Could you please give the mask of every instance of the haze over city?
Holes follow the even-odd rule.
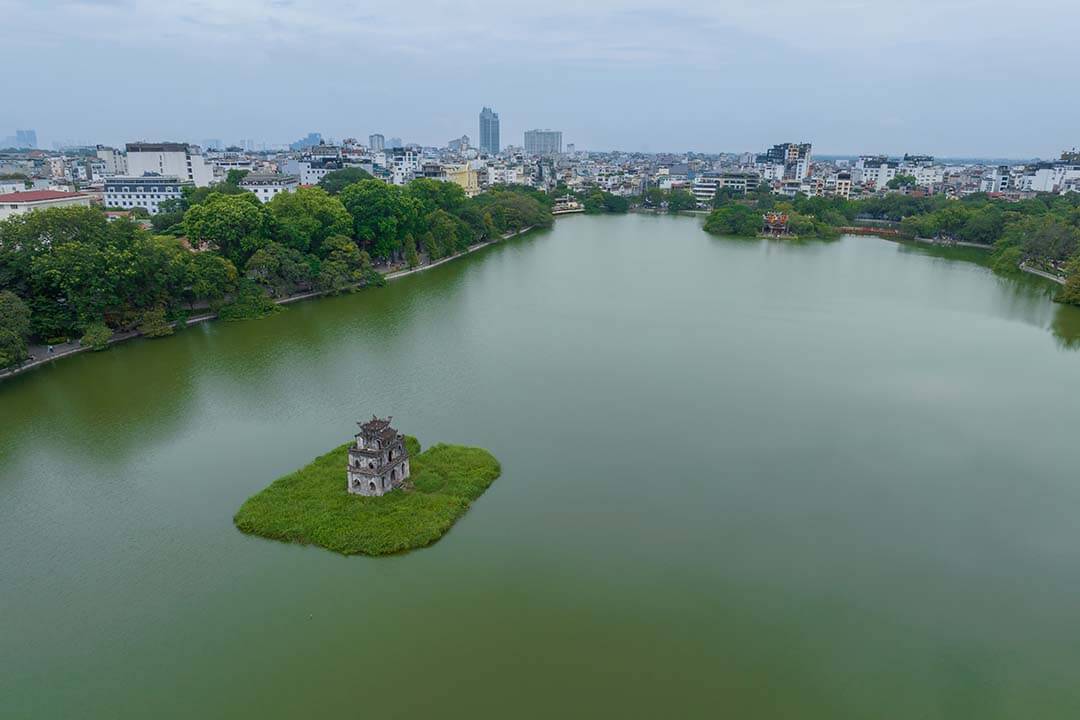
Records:
[[[920,0],[901,4],[864,1],[688,3],[671,9],[644,2],[550,2],[521,7],[498,3],[358,3],[299,0],[163,3],[136,0],[0,0],[0,64],[4,71],[0,129],[36,127],[42,145],[151,139],[247,138],[281,145],[314,130],[335,138],[380,132],[429,146],[475,130],[477,108],[488,104],[501,112],[504,141],[520,144],[524,129],[557,126],[578,148],[704,152],[756,150],[779,138],[812,138],[818,153],[911,152],[980,157],[1052,157],[1072,144],[1080,101],[1071,76],[1080,52],[1073,36],[1080,19],[1076,4],[1050,0],[1021,3]]]

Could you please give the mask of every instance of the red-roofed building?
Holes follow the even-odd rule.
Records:
[[[87,194],[47,190],[33,190],[28,191],[0,194],[0,221],[10,216],[29,212],[35,210],[56,207],[79,206],[89,207],[92,199]]]

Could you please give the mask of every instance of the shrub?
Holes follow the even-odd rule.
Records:
[[[160,306],[143,311],[140,315],[139,320],[138,331],[144,336],[150,338],[162,337],[172,335],[174,331],[173,326],[167,321],[164,308]]]
[[[87,326],[80,341],[81,345],[89,347],[94,351],[100,351],[107,348],[113,333],[103,322],[96,322]]]

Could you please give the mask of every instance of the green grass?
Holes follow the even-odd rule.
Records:
[[[501,473],[499,462],[487,450],[454,445],[438,444],[421,453],[418,441],[410,436],[406,441],[410,457],[411,489],[396,490],[380,497],[367,497],[349,494],[346,489],[347,443],[317,458],[304,468],[280,478],[245,502],[234,517],[234,523],[243,532],[277,540],[316,545],[344,554],[385,555],[427,546],[439,539]]]

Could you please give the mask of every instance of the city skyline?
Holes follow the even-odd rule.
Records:
[[[7,68],[32,60],[39,72],[7,74],[4,90],[23,101],[0,107],[0,128],[35,128],[42,148],[62,140],[118,144],[137,139],[258,138],[259,143],[287,143],[316,126],[328,137],[396,136],[425,145],[441,145],[447,137],[476,133],[476,109],[488,103],[500,113],[503,143],[519,144],[526,129],[555,127],[579,147],[596,150],[721,152],[761,148],[777,137],[811,138],[822,155],[914,151],[961,157],[1049,157],[1077,143],[1072,119],[1080,110],[1080,97],[1059,90],[1070,85],[1069,69],[1080,54],[1069,34],[1080,12],[1066,3],[1037,0],[1020,8],[994,0],[974,8],[967,2],[914,2],[898,8],[850,0],[844,2],[702,5],[661,12],[644,3],[546,4],[543,8],[506,10],[487,1],[467,8],[412,8],[383,4],[358,9],[344,2],[314,3],[309,0],[254,0],[170,7],[133,0],[49,0],[33,4],[0,0],[0,59]],[[108,82],[72,82],[66,70],[92,56],[101,67],[124,69]],[[130,64],[130,58],[152,50],[162,61]],[[246,30],[245,53],[235,53],[236,33]],[[416,105],[416,85],[426,87],[423,113]],[[91,108],[75,117],[71,106]],[[54,23],[60,10],[70,22]]]

